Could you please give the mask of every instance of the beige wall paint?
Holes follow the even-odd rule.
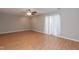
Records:
[[[64,8],[60,10],[61,20],[61,26],[62,28],[61,29],[62,33],[61,31],[61,36],[63,36],[74,39],[79,39],[79,26],[78,28],[79,22],[79,9],[77,8],[65,8],[64,10]]]
[[[45,27],[44,23],[45,24],[44,20],[45,22],[45,16],[47,15],[35,16],[34,16],[31,18],[19,16],[15,16],[11,15],[1,14],[0,17],[0,33],[13,32],[18,31],[29,30],[29,29],[40,32],[44,32],[44,25]],[[79,26],[78,28],[79,22],[79,9],[77,8],[67,8],[69,9],[65,8],[66,9],[63,8],[61,9],[60,10],[56,12],[51,14],[51,15],[54,14],[58,14],[56,13],[60,14],[61,20],[61,35],[59,35],[65,37],[70,38],[74,38],[72,39],[76,38],[74,39],[79,39],[79,34],[78,36],[79,32]]]
[[[50,15],[54,15],[58,13],[52,13],[50,14],[45,14],[37,16],[32,17],[32,22],[31,20],[32,24],[32,30],[45,33],[45,17]]]
[[[44,26],[45,22],[45,18],[44,20],[45,16],[43,15],[39,16],[36,16],[32,17],[32,30],[40,32],[44,32],[44,28],[45,24]]]
[[[57,14],[57,13],[60,14],[60,17],[61,17],[61,35],[60,36],[67,37],[67,38],[72,38],[72,39],[79,39],[79,27],[78,26],[79,25],[79,9],[78,8],[66,8],[64,9],[64,8],[61,9],[54,13],[53,14]],[[34,31],[38,31],[38,32],[44,32],[44,21],[45,19],[44,18],[46,15],[43,15],[43,16],[42,15],[41,16],[36,16],[32,18],[32,26]],[[51,15],[52,15],[52,14]]]
[[[30,22],[28,17],[17,16],[5,14],[0,14],[0,35],[2,33],[6,33],[19,31],[30,30]]]

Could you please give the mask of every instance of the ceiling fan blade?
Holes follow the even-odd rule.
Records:
[[[26,12],[27,13],[31,13],[31,15],[36,15],[37,11],[32,11],[29,9],[27,9]],[[28,14],[26,14],[26,15],[27,15]]]
[[[35,11],[31,12],[34,13],[38,13]]]
[[[31,13],[33,14],[31,15],[34,15],[38,12],[35,11]]]

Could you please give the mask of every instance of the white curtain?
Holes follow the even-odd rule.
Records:
[[[57,15],[45,16],[45,33],[47,34],[56,35],[60,35],[61,31],[60,16],[58,13]]]

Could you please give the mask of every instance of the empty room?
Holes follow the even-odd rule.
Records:
[[[0,50],[78,50],[79,48],[79,26],[78,28],[79,22],[79,9],[77,8],[0,8]]]

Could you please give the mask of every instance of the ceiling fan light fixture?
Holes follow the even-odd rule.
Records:
[[[31,16],[32,15],[31,12],[27,12],[27,14],[26,12],[27,16]]]
[[[32,11],[29,9],[27,10],[26,11],[25,16],[32,16],[36,14],[37,12],[36,11]]]
[[[27,11],[26,9],[26,12],[25,16],[31,16],[32,14],[29,8]]]

